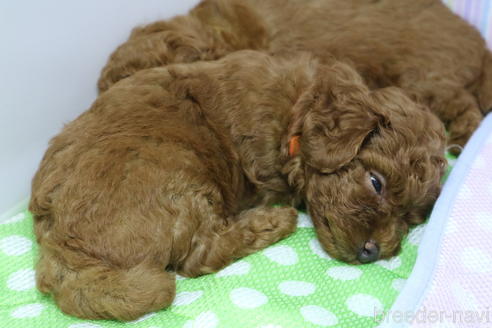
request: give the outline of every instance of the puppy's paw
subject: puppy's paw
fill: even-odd
[[[297,211],[292,207],[281,207],[277,208],[261,207],[247,211],[249,221],[245,231],[245,241],[247,245],[256,249],[261,249],[270,245],[286,237],[295,231],[297,222]]]

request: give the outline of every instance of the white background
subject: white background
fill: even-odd
[[[90,106],[96,95],[96,83],[101,69],[112,51],[127,38],[132,28],[137,25],[186,13],[199,0],[85,0],[81,1],[43,0],[0,0],[0,216],[29,196],[31,179],[47,146],[49,139],[60,131],[63,125],[76,117]]]

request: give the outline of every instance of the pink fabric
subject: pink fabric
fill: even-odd
[[[492,164],[492,133],[474,161],[454,203],[443,236],[437,264],[428,291],[425,295],[411,327],[492,327]]]

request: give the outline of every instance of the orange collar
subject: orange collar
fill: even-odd
[[[292,136],[289,141],[289,156],[292,157],[296,156],[299,152],[300,148],[299,138],[301,137],[298,135],[294,135],[296,136]]]

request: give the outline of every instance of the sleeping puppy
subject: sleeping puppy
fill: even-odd
[[[323,64],[305,54],[281,60],[253,50],[231,54],[216,62],[201,62],[143,70],[121,81],[99,96],[90,109],[69,124],[52,141],[33,180],[30,208],[34,216],[35,231],[40,247],[40,258],[37,267],[37,286],[42,292],[51,293],[63,312],[83,318],[130,320],[172,304],[175,293],[174,272],[192,277],[217,271],[236,259],[261,249],[289,235],[296,227],[296,210],[292,207],[270,207],[274,204],[296,205],[305,202],[313,219],[321,244],[332,257],[352,263],[366,263],[394,255],[410,225],[421,222],[437,197],[444,166],[444,128],[436,116],[413,102],[395,87],[371,91],[352,67],[339,62]]]
[[[371,88],[394,86],[400,87],[414,100],[428,107],[445,123],[449,133],[449,145],[464,145],[484,116],[492,107],[492,57],[478,31],[454,14],[439,0],[268,0],[204,0],[186,16],[180,16],[167,21],[161,21],[135,29],[128,40],[114,52],[102,72],[99,84],[100,91],[104,91],[115,82],[141,69],[169,64],[216,59],[238,49],[254,49],[266,51],[279,57],[300,50],[312,53],[323,62],[330,62],[332,55],[339,60],[352,62]],[[459,152],[459,147],[451,147],[454,153]]]

